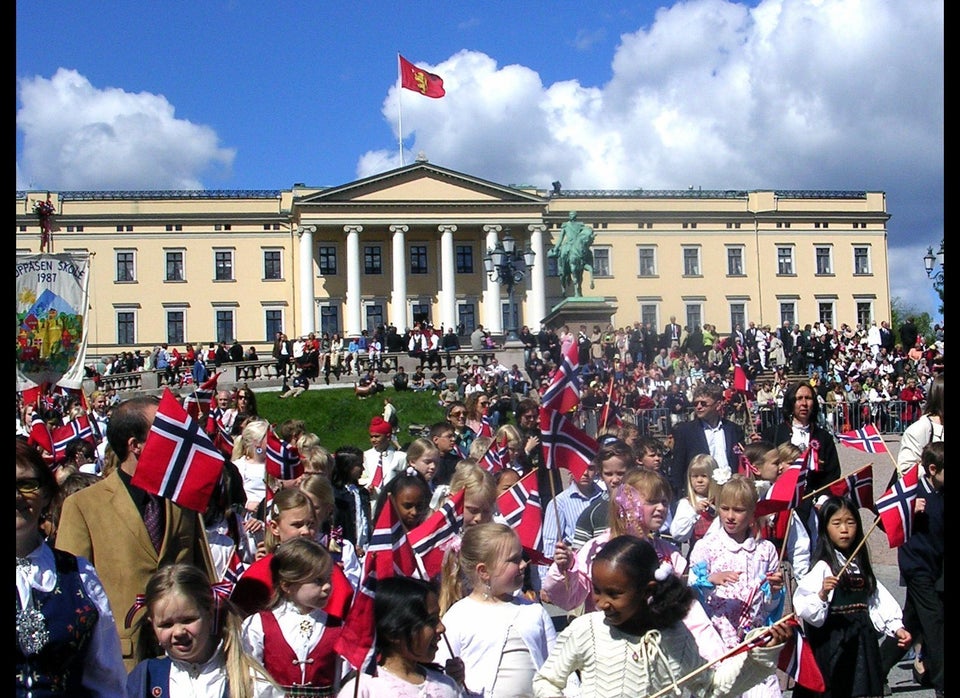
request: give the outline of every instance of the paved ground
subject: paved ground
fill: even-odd
[[[844,475],[868,464],[873,463],[874,491],[875,498],[881,496],[894,469],[894,461],[899,445],[899,436],[884,436],[889,453],[870,454],[838,445],[842,471]],[[891,549],[883,532],[878,529],[868,539],[867,543],[874,570],[878,578],[900,603],[904,602],[905,589],[899,585],[899,569],[897,563],[896,549]],[[935,698],[933,689],[920,687],[913,680],[911,670],[911,662],[905,660],[891,671],[888,679],[894,698]],[[868,531],[873,519],[865,515],[864,526]],[[785,691],[784,696],[790,696],[792,691]],[[867,513],[861,510],[862,515]]]

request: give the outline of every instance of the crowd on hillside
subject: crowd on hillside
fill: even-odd
[[[942,693],[943,334],[928,347],[888,349],[886,333],[824,326],[755,328],[717,338],[711,325],[689,331],[671,322],[661,334],[648,327],[521,331],[525,366],[501,366],[495,355],[475,364],[451,362],[432,327],[415,326],[404,349],[423,364],[394,388],[435,392],[438,419],[415,438],[404,438],[389,396],[369,425],[369,444],[328,444],[298,419],[273,426],[246,385],[193,406],[196,420],[222,455],[223,468],[203,515],[152,493],[135,475],[159,402],[146,395],[123,399],[113,391],[47,393],[17,407],[17,682],[52,695],[150,696],[365,695],[511,696],[590,696],[609,684],[632,696],[667,688],[704,662],[725,658],[687,687],[710,695],[781,696],[776,657],[792,631],[779,622],[787,603],[802,621],[831,696],[880,696],[889,669],[922,638],[914,675]],[[823,489],[841,480],[836,440],[820,419],[827,406],[865,389],[892,391],[900,382],[919,391],[914,406],[898,465],[903,474],[917,461],[923,507],[899,556],[909,598],[903,610],[872,574],[854,492]],[[545,468],[540,398],[574,347],[582,389],[575,417],[610,403],[582,472]],[[364,562],[391,527],[420,542],[414,566],[395,580],[379,580],[368,621],[375,630],[377,677],[355,676],[357,639],[348,611],[363,598]],[[821,495],[785,511],[757,509],[766,492],[813,448],[819,468],[807,474],[806,488]],[[279,334],[273,357],[295,376],[304,372],[302,356],[316,351],[318,367],[356,371],[356,362],[314,336],[301,352]],[[521,546],[515,509],[529,475],[535,478],[541,510],[537,548]],[[779,403],[781,420],[757,424],[741,410],[736,366],[753,382],[752,401]],[[636,419],[650,402],[675,414],[656,438]],[[432,522],[447,520],[458,511],[457,535],[431,548]],[[182,353],[179,370],[204,369],[209,357]],[[733,651],[760,632],[769,638],[744,654]],[[479,327],[470,347],[496,352]],[[278,466],[278,449],[295,448],[294,463]],[[815,688],[797,685],[793,696],[820,695]],[[396,575],[399,558],[376,574]],[[406,575],[430,579],[403,586]],[[395,521],[382,530],[385,508]]]

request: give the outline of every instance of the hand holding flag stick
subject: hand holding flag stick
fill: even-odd
[[[793,625],[791,621],[796,615],[792,613],[781,618],[752,638],[744,641],[717,659],[707,662],[691,672],[678,679],[670,685],[646,698],[658,698],[673,692],[676,688],[709,669],[718,663],[734,656],[739,653],[753,648],[762,644],[774,645],[783,643],[793,631]],[[764,643],[766,637],[776,642]]]

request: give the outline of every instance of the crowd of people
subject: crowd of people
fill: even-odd
[[[830,358],[806,367],[805,341],[791,335],[790,350],[768,352],[753,379],[774,378],[799,356],[808,379],[787,384],[778,399],[783,418],[766,426],[741,419],[726,364],[751,365],[756,349],[779,334],[751,327],[740,337],[716,338],[710,325],[690,332],[670,322],[648,354],[645,329],[522,332],[526,366],[454,364],[424,326],[411,331],[406,350],[424,361],[399,389],[435,391],[438,419],[414,439],[402,439],[388,395],[383,409],[368,425],[369,444],[327,444],[297,419],[271,427],[249,387],[219,391],[198,418],[224,456],[222,473],[203,515],[134,485],[137,466],[159,406],[156,398],[96,391],[87,398],[61,393],[25,406],[17,395],[17,686],[42,687],[48,694],[245,696],[316,695],[558,696],[645,695],[683,683],[695,695],[781,696],[784,679],[776,673],[781,646],[794,631],[781,620],[788,605],[801,621],[825,682],[825,691],[793,685],[794,696],[881,696],[887,672],[916,644],[919,678],[943,693],[942,535],[943,419],[942,338],[933,353],[895,361],[899,377],[922,389],[905,438],[900,475],[919,462],[919,500],[913,534],[899,551],[908,599],[902,610],[872,572],[857,504],[823,488],[842,480],[836,441],[821,417],[829,403],[820,386],[863,375],[874,358],[872,334],[809,328],[810,341],[831,348]],[[376,523],[388,507],[408,534],[451,501],[461,501],[462,523],[456,540],[439,551],[442,561],[427,579],[379,579],[374,608],[376,677],[357,672],[340,650],[345,618],[360,589]],[[623,410],[597,426],[597,450],[579,478],[545,465],[539,400],[571,342],[577,344],[583,412],[605,399],[629,409],[631,395],[686,401],[657,437]],[[500,495],[534,472],[543,511],[540,548],[526,549],[500,509]],[[785,512],[755,512],[765,493],[815,443],[819,468],[807,474],[807,490],[822,493]],[[266,460],[271,437],[296,448],[301,463],[290,480],[273,474]],[[318,340],[315,366],[354,372],[356,358]],[[84,417],[91,430],[67,451],[51,438],[56,429]],[[302,356],[281,333],[273,357],[292,374],[303,371]],[[875,355],[889,361],[882,338]],[[372,357],[365,378],[377,370]]]

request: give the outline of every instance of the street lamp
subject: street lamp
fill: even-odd
[[[943,283],[944,249],[943,241],[941,241],[939,250],[935,255],[932,247],[928,247],[928,251],[923,259],[927,276],[935,281],[935,285]],[[935,266],[939,263],[939,270],[934,272]]]
[[[502,240],[498,240],[493,250],[489,249],[483,258],[485,270],[491,281],[507,284],[509,311],[507,341],[519,341],[518,330],[518,311],[515,301],[514,289],[516,284],[521,283],[534,264],[535,252],[528,246],[522,251],[516,248],[516,240],[507,227]]]

